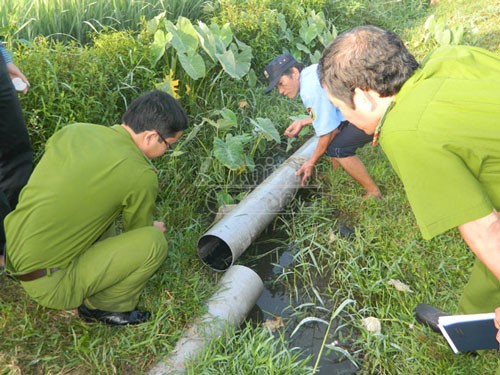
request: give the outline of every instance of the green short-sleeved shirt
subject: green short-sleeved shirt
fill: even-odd
[[[154,169],[149,160],[135,144],[127,131],[120,125],[111,127],[89,124],[74,124],[66,127],[56,133],[47,143],[45,153],[33,173],[28,183],[22,191],[18,205],[14,211],[8,215],[5,221],[7,244],[7,270],[15,274],[22,274],[38,269],[54,267],[64,268],[73,258],[87,249],[104,233],[121,213],[125,230],[129,230],[152,225],[154,204],[158,189],[158,181]]]
[[[426,58],[421,67],[403,86],[396,98],[394,106],[388,111],[383,122],[380,135],[380,143],[403,183],[409,200],[424,238],[428,239],[449,229],[487,215],[495,208],[500,209],[500,57],[488,51],[474,47],[454,46],[439,49]]]

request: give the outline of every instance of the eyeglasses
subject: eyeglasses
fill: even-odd
[[[171,144],[163,137],[159,131],[155,130],[157,134],[163,142],[164,142],[167,147],[167,149],[171,149],[173,148],[173,144]]]

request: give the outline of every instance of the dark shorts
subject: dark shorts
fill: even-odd
[[[374,135],[368,135],[363,131],[347,121],[343,121],[339,127],[339,132],[328,146],[326,152],[328,156],[338,158],[350,157],[355,155],[357,149],[372,141]]]

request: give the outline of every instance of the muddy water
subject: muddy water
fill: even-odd
[[[324,306],[331,310],[322,312],[309,308],[310,313],[296,314],[300,307],[308,303],[313,306],[315,302],[308,297],[313,294],[304,285],[303,290],[291,291],[282,283],[278,280],[280,275],[294,266],[294,256],[298,250],[294,246],[286,245],[286,235],[282,233],[277,233],[268,228],[245,252],[236,262],[251,268],[260,276],[264,283],[264,291],[247,319],[254,323],[263,324],[270,322],[279,326],[282,320],[284,326],[275,328],[284,334],[290,348],[298,348],[306,356],[312,356],[310,366],[314,366],[319,355],[318,371],[314,375],[347,375],[356,374],[358,368],[342,354],[322,347],[325,336],[327,344],[335,342],[341,347],[350,352],[349,344],[346,340],[352,341],[352,333],[338,328],[339,322],[334,321],[328,332],[328,326],[322,323],[312,322],[304,324],[294,333],[294,331],[304,317],[312,316],[329,321],[332,313],[338,306]],[[285,160],[285,156],[275,155],[271,158],[255,162],[263,173],[255,176],[251,184],[237,184],[236,188],[255,188],[263,179],[269,175]],[[354,232],[348,226],[339,226],[338,230],[340,237],[349,238],[354,237]],[[298,193],[304,200],[308,200],[307,196],[315,192],[315,188],[311,187],[307,189],[299,189]],[[321,295],[321,286],[326,280],[316,280],[315,287]],[[320,295],[323,301],[328,301],[330,296]]]
[[[329,327],[325,323],[311,322],[304,324],[292,335],[293,332],[303,318],[309,316],[313,316],[328,321],[335,306],[328,312],[309,308],[309,313],[297,314],[298,308],[307,304],[314,305],[309,296],[313,293],[308,293],[305,289],[297,291],[291,291],[282,283],[277,280],[280,275],[294,265],[294,255],[298,250],[292,246],[286,246],[280,241],[276,241],[276,236],[271,233],[264,233],[243,255],[238,262],[251,268],[260,276],[264,283],[265,290],[248,318],[253,323],[269,323],[272,328],[284,332],[290,348],[295,347],[300,349],[304,356],[312,355],[311,366],[315,364],[322,347],[323,341]],[[357,370],[354,364],[342,354],[324,348],[320,358],[317,375],[342,375],[355,374]],[[347,342],[340,342],[338,326],[338,322],[334,321],[328,333],[326,343],[337,342],[339,346],[349,350]],[[321,295],[322,280],[317,280],[315,286]],[[342,227],[343,235],[351,235],[352,233],[348,227]],[[349,333],[343,331],[342,336],[343,341]],[[328,296],[322,296],[323,301],[328,301]]]

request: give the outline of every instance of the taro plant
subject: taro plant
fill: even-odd
[[[234,79],[241,79],[249,72],[252,55],[251,48],[234,37],[229,24],[220,27],[216,24],[207,25],[200,21],[195,25],[188,19],[180,16],[175,24],[167,19],[164,12],[149,21],[147,25],[147,32],[154,37],[151,47],[152,60],[155,65],[164,57],[169,59],[169,67],[176,71],[178,61],[185,72],[193,81],[204,78],[208,75],[208,71],[220,66],[224,72]]]
[[[425,33],[424,36],[424,42],[427,42],[433,38],[436,43],[440,46],[455,45],[459,44],[462,40],[464,33],[464,28],[462,25],[454,26],[449,26],[445,20],[441,19],[436,19],[434,15],[429,16],[424,24]]]
[[[201,124],[207,123],[215,128],[216,134],[214,138],[212,153],[216,160],[225,167],[239,175],[247,170],[252,171],[255,166],[254,158],[260,145],[265,146],[267,142],[273,141],[280,144],[280,136],[276,127],[270,119],[266,118],[249,119],[253,127],[252,131],[241,131],[240,129],[241,134],[235,134],[238,129],[238,120],[236,115],[231,109],[225,108],[212,112],[212,116],[216,116],[216,119],[204,117]],[[235,132],[230,131],[235,130]]]
[[[274,0],[219,0],[214,2],[213,19],[220,23],[229,22],[236,36],[250,45],[256,58],[253,62],[253,68],[258,71],[273,57],[285,51],[290,51],[294,56],[307,58],[307,62],[317,62],[321,50],[336,36],[336,30],[330,18],[325,16],[324,11],[331,9],[326,0],[292,0],[285,2]]]
[[[303,15],[300,28],[298,32],[289,28],[283,15],[279,17],[281,32],[288,43],[290,52],[295,56],[304,56],[303,61],[307,60],[316,64],[321,56],[322,49],[327,46],[337,36],[337,30],[331,21],[327,20],[323,12],[317,12],[314,10],[307,11],[301,8]]]
[[[215,23],[208,25],[200,21],[194,24],[187,18],[179,17],[175,24],[166,18],[165,12],[147,22],[147,34],[153,37],[150,49],[152,65],[165,64],[169,72],[157,87],[179,98],[184,92],[192,102],[201,97],[207,105],[214,96],[213,91],[223,79],[231,79],[240,80],[249,73],[252,56],[252,49],[234,37],[229,24],[220,26]],[[195,126],[193,136],[207,153],[206,163],[201,164],[204,169],[213,169],[215,179],[211,177],[210,180],[220,185],[222,181],[226,182],[234,176],[254,167],[252,155],[247,152],[254,137],[251,133],[242,132],[238,125],[236,114],[228,108],[211,110],[208,116],[202,117],[201,124]],[[213,127],[213,132],[205,130],[199,133],[205,123]],[[179,81],[186,88],[183,93]],[[212,100],[209,105],[217,103]]]
[[[245,171],[247,167],[252,170],[255,166],[252,157],[245,153],[245,145],[249,144],[252,139],[252,135],[247,133],[236,135],[229,133],[227,133],[224,139],[218,138],[219,137],[214,138],[214,144],[213,153],[216,159],[229,169],[238,173]]]
[[[217,201],[224,203],[233,203],[241,197],[240,185],[237,181],[239,176],[248,171],[252,172],[255,168],[255,157],[260,155],[260,151],[265,151],[269,141],[280,144],[280,135],[272,121],[267,118],[249,119],[250,130],[241,126],[236,114],[228,108],[212,111],[207,117],[203,117],[201,124],[195,126],[195,129],[201,129],[203,125],[208,124],[215,130],[212,146],[207,143],[202,136],[196,138],[208,155],[201,167],[200,176],[204,183],[215,186]],[[238,187],[234,193],[235,187]]]
[[[210,153],[220,164],[232,171],[237,173],[241,173],[248,168],[252,169],[254,165],[251,155],[245,152],[245,147],[252,139],[252,135],[247,133],[239,134],[233,134],[232,130],[237,130],[238,124],[238,120],[236,114],[231,110],[227,108],[213,111],[211,114],[214,118],[204,117],[201,123],[207,123],[215,129],[215,136],[213,140],[213,148]]]
[[[206,122],[211,125],[215,128],[218,136],[230,128],[237,126],[238,122],[236,114],[231,110],[227,108],[222,108],[224,109],[213,111],[211,115],[220,116],[216,120],[206,117],[203,118],[203,122]]]

